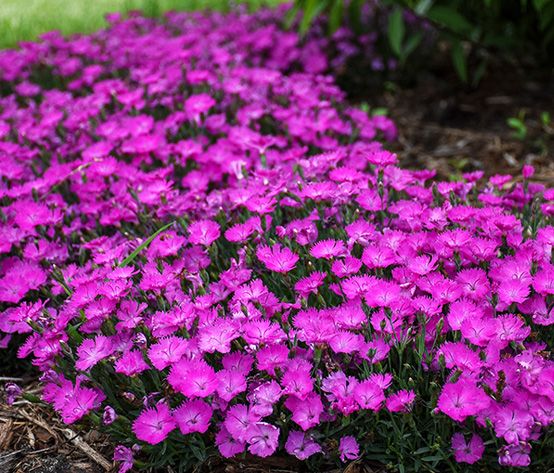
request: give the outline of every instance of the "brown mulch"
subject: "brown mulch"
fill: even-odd
[[[0,472],[5,473],[115,473],[118,467],[111,462],[113,446],[108,437],[94,430],[82,432],[75,427],[68,428],[55,414],[49,406],[24,400],[16,401],[11,407],[0,400]],[[218,457],[209,458],[194,473],[299,473],[307,471],[302,463],[291,457],[275,457],[264,459],[249,456],[243,459],[226,460]],[[328,470],[320,473],[383,473],[383,467],[357,462],[352,462],[344,468]],[[39,394],[39,389],[31,385],[26,388],[27,393]],[[176,473],[171,468],[166,473]]]
[[[447,179],[465,172],[481,170],[489,176],[497,173],[519,175],[524,164],[532,164],[537,169],[533,180],[554,186],[554,72],[529,72],[515,68],[501,68],[492,72],[475,88],[464,87],[450,71],[451,66],[444,65],[427,73],[408,86],[399,86],[392,82],[384,87],[370,82],[366,79],[371,74],[363,74],[358,70],[338,77],[343,89],[350,92],[350,99],[355,103],[365,102],[374,108],[384,107],[397,126],[400,135],[391,148],[398,154],[402,165],[411,168],[436,170],[439,177]],[[523,115],[528,130],[525,139],[518,139],[507,123],[508,118]],[[544,112],[550,113],[551,121],[549,126],[542,125],[540,115]]]
[[[106,437],[93,430],[81,433],[77,428],[67,428],[48,406],[21,400],[10,406],[0,402],[0,472],[5,473],[104,473],[112,470],[113,465],[111,461],[110,444]],[[29,385],[25,392],[39,392]]]

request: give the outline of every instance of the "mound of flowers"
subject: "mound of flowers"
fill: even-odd
[[[108,431],[120,443],[113,454],[123,473],[134,465],[191,469],[215,452],[224,457],[292,455],[317,471],[329,464],[365,459],[402,471],[459,471],[457,464],[529,466],[540,468],[550,462],[554,413],[554,363],[548,357],[553,345],[554,299],[554,191],[531,181],[533,169],[526,166],[522,178],[498,175],[487,180],[477,171],[450,182],[438,182],[431,170],[403,170],[381,141],[395,139],[395,125],[383,116],[372,117],[349,104],[328,73],[357,50],[347,31],[340,30],[332,41],[312,33],[305,41],[280,26],[283,9],[252,14],[171,14],[162,22],[136,17],[124,20],[113,16],[109,30],[68,40],[50,33],[42,41],[0,53],[0,344],[21,342],[17,356],[29,357],[42,374],[43,400],[51,404],[66,423],[89,422]]]

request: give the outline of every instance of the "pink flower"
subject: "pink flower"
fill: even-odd
[[[212,325],[202,328],[199,335],[199,347],[202,352],[215,353],[213,352],[229,353],[231,349],[231,343],[241,335],[232,321],[226,320],[219,320]]]
[[[193,222],[189,225],[188,230],[190,234],[189,238],[189,242],[193,244],[199,244],[205,246],[209,246],[216,240],[220,237],[220,229],[219,225],[215,222],[210,220],[202,220]]]
[[[526,281],[522,281],[515,279],[511,280],[505,281],[499,286],[498,293],[499,301],[502,305],[502,307],[507,307],[511,304],[515,302],[520,303],[524,302],[529,296],[529,283]]]
[[[401,390],[389,396],[386,400],[386,405],[387,409],[391,412],[409,412],[416,397],[414,391]]]
[[[512,406],[506,406],[496,411],[492,418],[497,437],[503,437],[509,444],[515,444],[521,441],[529,440],[532,431],[534,420],[532,416],[527,412]]]
[[[78,370],[83,371],[88,370],[100,361],[113,353],[114,349],[111,338],[102,335],[98,335],[93,339],[85,339],[77,349],[77,354],[78,358],[75,365]]]
[[[135,452],[139,450],[140,446],[134,444],[133,448],[129,448],[122,445],[117,445],[114,450],[113,458],[114,462],[121,462],[119,468],[118,473],[125,473],[133,468],[134,459],[133,457]]]
[[[509,445],[505,446],[500,450],[498,459],[500,466],[521,467],[526,467],[530,465],[531,461],[530,456],[531,448],[529,444],[521,444]]]
[[[337,277],[341,278],[349,276],[355,274],[360,270],[362,266],[362,261],[359,259],[351,256],[347,256],[343,259],[338,259],[333,261],[332,265],[331,270]]]
[[[346,462],[348,460],[357,460],[359,457],[359,444],[353,436],[344,436],[340,439],[339,446],[339,450],[340,458],[342,462]]]
[[[346,250],[343,240],[323,240],[318,242],[311,248],[310,253],[315,258],[331,259],[338,256],[342,256]]]
[[[243,404],[237,404],[228,409],[224,422],[224,425],[227,431],[235,438],[241,442],[245,442],[248,438],[252,426],[262,418],[249,409],[249,407]]]
[[[368,154],[366,159],[372,164],[378,166],[386,166],[394,164],[397,162],[397,158],[396,154],[390,152],[385,150],[380,150],[378,151],[373,151]],[[394,127],[391,122],[389,126],[391,125]],[[385,117],[379,117],[382,118],[387,118]]]
[[[292,395],[296,398],[304,399],[313,391],[313,380],[311,377],[309,370],[289,368],[282,377],[281,384],[283,387],[283,393]]]
[[[9,261],[8,270],[4,276],[0,278],[0,302],[4,302],[19,303],[30,290],[35,290],[47,282],[47,274],[39,265],[33,262],[23,261],[13,261],[6,260],[6,264]]]
[[[124,374],[127,376],[134,376],[146,370],[150,369],[150,366],[144,361],[142,350],[135,349],[130,351],[126,351],[115,363],[115,372]]]
[[[138,439],[153,445],[157,444],[165,440],[171,431],[175,429],[176,424],[167,405],[162,402],[155,407],[143,410],[136,420],[133,423],[132,429]]]
[[[259,260],[262,261],[269,270],[281,273],[286,273],[293,270],[299,258],[299,256],[286,247],[284,247],[276,243],[274,246],[270,247],[263,245],[258,247],[256,253]]]
[[[228,402],[232,400],[237,395],[245,391],[247,387],[246,378],[244,374],[236,370],[231,370],[225,369],[216,373],[218,383],[217,388],[217,392],[222,399]]]
[[[204,398],[209,396],[215,392],[218,384],[214,369],[203,360],[195,360],[182,359],[173,365],[167,378],[168,382],[175,390],[188,397],[200,397]]]
[[[322,451],[321,447],[308,435],[304,432],[295,431],[291,431],[287,439],[285,446],[285,450],[290,454],[302,461],[317,453],[321,453]]]
[[[490,405],[491,399],[484,393],[482,389],[478,388],[473,381],[463,379],[459,379],[456,383],[449,383],[445,385],[438,399],[437,409],[456,421],[461,422],[469,416],[476,416]]]
[[[298,424],[303,430],[307,430],[319,423],[321,414],[323,413],[323,405],[319,396],[315,393],[311,393],[303,400],[293,396],[288,397],[284,405],[293,413],[292,420]]]
[[[275,405],[282,395],[282,389],[276,381],[271,381],[260,385],[251,392],[248,397],[248,401],[250,402],[250,409],[253,414],[261,417],[265,417],[271,414]]]
[[[209,404],[201,400],[191,400],[185,402],[179,407],[173,411],[173,417],[182,434],[186,435],[190,433],[197,432],[203,433],[208,430],[213,411]]]
[[[185,111],[188,117],[193,120],[198,121],[201,114],[205,113],[213,107],[216,103],[214,99],[210,95],[203,93],[195,95],[191,95],[185,102]]]
[[[468,444],[462,433],[455,433],[452,438],[451,442],[451,446],[454,453],[455,459],[458,463],[465,463],[472,464],[480,460],[484,452],[485,448],[483,441],[477,434],[473,434]]]
[[[535,169],[533,166],[529,165],[524,165],[522,169],[522,174],[525,179],[529,179],[530,178],[534,175],[535,171]]]
[[[92,410],[98,408],[100,404],[105,398],[104,394],[95,389],[91,388],[83,387],[76,385],[72,392],[67,392],[66,397],[61,399],[61,406],[58,405],[61,416],[63,421],[68,424],[74,423],[86,415]]]
[[[114,409],[110,406],[105,406],[103,413],[102,420],[104,425],[111,425],[117,418],[118,417]]]
[[[258,422],[249,428],[247,443],[249,444],[248,448],[249,452],[263,458],[270,456],[275,452],[278,446],[278,442],[280,431],[276,426],[263,422]]]
[[[182,358],[189,348],[189,342],[182,338],[175,336],[172,336],[163,338],[149,348],[148,353],[148,357],[156,369],[160,371],[169,366],[177,362]]]
[[[323,284],[325,277],[325,273],[319,272],[313,272],[308,276],[299,280],[294,286],[295,290],[301,297],[306,298],[311,294],[316,294],[319,287]]]
[[[544,267],[537,272],[534,277],[533,282],[533,286],[537,293],[544,295],[554,295],[554,265],[550,264],[550,265]]]
[[[378,411],[385,400],[385,396],[382,388],[372,381],[370,380],[365,380],[356,385],[353,392],[354,398],[358,403],[362,409],[369,409],[374,411]]]
[[[227,458],[231,458],[236,455],[243,452],[246,446],[244,442],[237,439],[227,430],[225,426],[222,426],[218,433],[217,433],[215,441],[219,451],[223,457]]]

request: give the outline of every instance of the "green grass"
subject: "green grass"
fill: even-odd
[[[22,41],[33,41],[42,33],[53,30],[60,30],[63,34],[84,33],[89,33],[99,29],[106,25],[104,18],[105,13],[116,11],[125,12],[131,10],[143,10],[147,16],[157,16],[168,10],[185,10],[210,9],[227,10],[234,2],[223,0],[0,0],[0,48],[13,47]],[[245,0],[250,8],[254,9],[266,4],[275,5],[280,0]]]

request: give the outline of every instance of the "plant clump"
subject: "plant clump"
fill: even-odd
[[[68,424],[87,421],[108,431],[118,443],[114,455],[122,473],[137,466],[193,468],[215,452],[222,457],[292,455],[317,472],[328,464],[368,459],[400,471],[460,471],[462,464],[542,467],[552,460],[552,425],[554,418],[554,365],[548,353],[553,347],[554,245],[554,191],[532,182],[532,167],[525,167],[522,178],[473,172],[454,182],[437,181],[432,170],[404,170],[385,144],[396,137],[396,126],[384,116],[372,116],[348,103],[329,73],[349,54],[348,31],[338,30],[333,56],[326,54],[328,38],[312,36],[306,41],[280,26],[283,9],[252,14],[170,14],[161,22],[136,16],[125,20],[112,16],[109,30],[67,40],[53,33],[16,51],[0,51],[0,343],[6,347],[14,334],[27,336],[17,355],[30,358],[42,374],[43,397]]]

